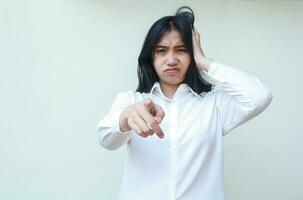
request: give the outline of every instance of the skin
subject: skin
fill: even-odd
[[[158,43],[155,48],[153,63],[158,76],[160,85],[163,92],[168,98],[172,98],[172,97],[180,83],[184,80],[187,71],[190,64],[191,60],[190,54],[181,38],[179,31],[174,29],[169,32],[165,32],[160,39]],[[178,70],[173,73],[164,70],[172,69],[175,68]]]
[[[173,97],[176,90],[180,84],[184,79],[187,70],[191,61],[190,55],[183,42],[179,32],[175,29],[173,29],[169,32],[164,32],[155,48],[155,52],[153,62],[155,69],[159,77],[159,83],[164,94],[169,98]],[[165,115],[162,107],[152,101],[153,100],[149,98],[131,105],[122,111],[119,120],[119,126],[121,131],[125,133],[131,130],[133,130],[139,135],[143,137],[147,137],[155,133],[159,138],[163,138],[164,134],[159,125],[163,119]],[[193,37],[193,41],[194,58],[198,69],[202,69],[208,71],[209,67],[213,60],[205,56],[200,43],[200,35],[194,27],[192,30]],[[174,73],[169,73],[164,70],[175,68],[179,69]]]

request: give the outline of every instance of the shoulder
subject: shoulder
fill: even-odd
[[[129,104],[131,104],[137,102],[146,98],[147,97],[149,93],[143,93],[132,90],[125,90],[118,92],[115,98],[116,101],[120,101],[127,102]]]
[[[220,99],[224,97],[225,95],[226,97],[226,90],[225,92],[222,88],[218,87],[214,87],[211,91],[207,92],[203,92],[198,95],[202,98],[203,98],[208,101],[212,101],[216,103],[217,103],[218,99]]]

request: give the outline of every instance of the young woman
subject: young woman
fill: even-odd
[[[127,157],[124,176],[120,194],[120,200],[167,200],[179,199],[194,200],[225,200],[223,181],[222,150],[222,137],[235,128],[259,114],[269,105],[273,97],[271,91],[258,79],[234,68],[215,61],[205,56],[200,43],[200,36],[194,25],[194,12],[188,7],[180,7],[175,16],[165,16],[156,21],[149,30],[143,45],[138,61],[138,74],[139,84],[136,91],[129,90],[120,92],[116,97],[109,112],[98,122],[99,139],[102,146],[107,149],[114,150],[127,144]],[[219,90],[213,87],[219,85]]]

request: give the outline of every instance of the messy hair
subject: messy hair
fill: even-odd
[[[175,29],[179,32],[184,43],[189,52],[191,57],[191,61],[186,73],[184,79],[181,83],[185,83],[195,91],[198,95],[202,92],[206,92],[211,91],[212,85],[206,81],[201,75],[196,65],[193,54],[192,37],[192,30],[194,26],[195,15],[191,8],[186,6],[181,6],[177,11],[175,15],[171,16],[165,16],[157,20],[151,27],[148,32],[142,47],[138,60],[138,66],[137,71],[139,83],[136,91],[143,93],[149,93],[151,89],[155,82],[159,81],[159,78],[155,70],[153,63],[153,59],[154,55],[155,47],[158,43],[161,37],[165,32],[169,32],[173,29]]]

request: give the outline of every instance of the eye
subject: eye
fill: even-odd
[[[183,49],[178,49],[179,52],[187,52],[187,49],[181,48]]]
[[[166,50],[162,49],[158,49],[154,52],[158,53],[162,53]]]

